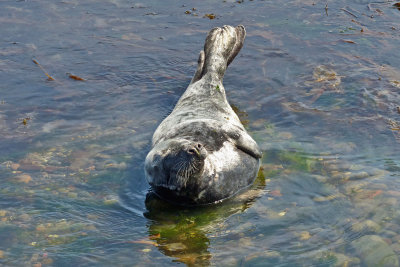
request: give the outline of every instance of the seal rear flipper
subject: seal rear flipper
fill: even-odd
[[[195,74],[192,79],[190,83],[191,84],[195,83],[196,82],[202,78],[202,74],[204,65],[205,57],[204,51],[202,50],[199,55],[198,62],[197,70],[196,70]]]
[[[207,72],[216,73],[221,80],[222,80],[227,67],[233,60],[239,52],[243,45],[246,33],[244,26],[240,25],[236,27],[228,26],[227,25],[221,28],[215,28],[210,31],[207,36],[204,47],[204,52],[205,56],[203,70],[200,76],[200,80]]]
[[[233,49],[231,52],[227,62],[227,66],[229,66],[231,62],[232,62],[239,52],[243,46],[246,33],[245,29],[243,25],[240,25],[235,28],[236,34],[237,35],[235,44]]]

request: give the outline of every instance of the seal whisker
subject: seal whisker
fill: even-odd
[[[196,166],[196,161],[191,161],[190,164],[192,169],[192,173],[194,173],[194,172],[199,170]]]
[[[196,171],[200,170],[193,164],[192,163],[192,168]],[[194,172],[194,171],[193,170],[193,172]]]
[[[180,176],[181,176],[183,171],[184,171],[185,167],[185,165],[183,161],[179,168],[177,172],[177,175]]]
[[[179,168],[178,164],[179,165],[182,164],[182,161],[178,161],[177,163],[173,165],[173,168]]]
[[[176,176],[177,180],[176,182],[179,183],[183,183],[185,187],[189,176],[189,166],[190,162],[185,161],[183,162],[181,167],[178,171]]]
[[[184,166],[184,161],[178,161],[173,167],[173,169],[179,169],[176,172],[176,176],[179,176],[179,174]],[[167,182],[167,186],[168,185],[173,182],[171,180],[173,179],[169,179]]]
[[[185,162],[183,160],[179,162],[179,166],[177,166],[179,169],[183,167],[185,164]]]
[[[181,184],[183,182],[186,180],[186,166],[184,165],[180,174],[177,178],[177,182]]]

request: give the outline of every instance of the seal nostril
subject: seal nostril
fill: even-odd
[[[188,151],[190,154],[194,154],[197,152],[193,149],[189,149]]]
[[[203,146],[199,143],[195,146],[199,149],[203,148],[201,147]]]

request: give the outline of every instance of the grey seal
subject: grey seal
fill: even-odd
[[[246,33],[244,26],[240,25],[236,27],[228,26],[212,29],[208,34],[205,41],[204,50],[200,52],[197,69],[189,85],[168,117],[163,120],[154,133],[152,140],[152,148],[145,159],[145,172],[146,178],[155,193],[162,198],[181,205],[200,205],[218,202],[230,197],[252,184],[257,174],[262,154],[257,144],[246,131],[239,119],[227,101],[224,87],[222,83],[224,74],[228,66],[239,52],[243,45]]]

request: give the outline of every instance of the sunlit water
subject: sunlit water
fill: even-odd
[[[0,6],[0,266],[167,266],[174,265],[205,266],[398,266],[400,251],[400,158],[399,154],[400,130],[400,11],[394,7],[396,1],[317,1],[153,1],[13,1],[3,0]],[[234,106],[248,130],[264,151],[262,168],[253,187],[243,194],[216,206],[194,209],[184,209],[171,206],[148,194],[149,187],[144,177],[143,164],[155,128],[170,111],[188,84],[195,69],[197,57],[209,29],[226,24],[246,26],[247,34],[244,48],[227,71],[224,82],[230,103]],[[72,79],[69,75],[81,77],[84,81]],[[48,81],[46,73],[55,80]]]

